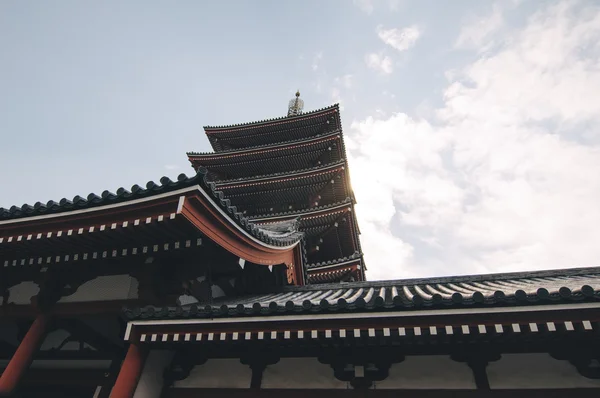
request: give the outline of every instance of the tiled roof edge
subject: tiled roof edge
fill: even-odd
[[[339,108],[339,104],[335,102],[335,104],[308,112],[306,112],[296,116],[283,116],[269,119],[265,119],[258,121],[234,124],[230,125],[210,126],[204,126],[203,128],[206,130],[214,130],[227,129],[247,127],[253,127],[262,124],[264,124],[286,120],[296,120],[319,113]]]
[[[106,190],[100,195],[90,193],[86,199],[78,195],[71,200],[64,198],[57,202],[51,200],[44,204],[37,202],[32,206],[25,203],[22,207],[13,206],[8,209],[0,208],[0,221],[21,219],[40,215],[55,214],[118,203],[156,195],[192,186],[197,184],[214,199],[217,204],[227,213],[230,218],[253,236],[265,243],[277,246],[285,246],[298,242],[304,235],[300,232],[294,233],[285,238],[276,238],[271,236],[236,209],[222,192],[217,190],[213,183],[206,181],[207,170],[201,167],[194,176],[189,177],[182,173],[178,177],[176,182],[165,176],[160,179],[160,185],[150,180],[144,188],[136,184],[132,186],[130,191],[122,187],[116,189],[116,194]]]
[[[334,136],[343,134],[341,127],[335,131],[325,134],[317,134],[311,137],[284,141],[273,143],[252,146],[240,149],[236,149],[216,152],[186,152],[187,157],[194,156],[222,156],[234,154],[238,152],[242,152],[251,151],[259,149],[267,149],[273,146],[280,146],[286,144],[293,145],[320,138],[329,138]]]
[[[361,259],[363,256],[363,254],[359,252],[356,252],[352,254],[352,255],[344,257],[322,262],[312,263],[307,265],[307,269],[319,269],[317,268],[333,265],[342,263],[350,261],[357,260]]]
[[[327,210],[327,209],[346,204],[352,205],[353,203],[352,198],[348,197],[342,201],[336,202],[331,204],[323,205],[307,209],[295,210],[288,211],[276,213],[268,213],[256,215],[249,216],[249,219],[253,221],[260,218],[273,217],[285,216],[300,215],[307,213],[311,213],[316,211]]]
[[[349,288],[382,287],[404,285],[419,285],[444,283],[481,282],[516,279],[555,277],[564,277],[600,274],[600,266],[589,266],[591,267],[567,268],[550,270],[532,271],[526,271],[506,273],[495,273],[437,277],[384,280],[353,282],[344,282],[343,286]],[[302,290],[314,290],[340,288],[340,283],[333,284],[325,284],[301,286],[290,286],[285,288],[285,291]]]
[[[346,159],[340,159],[339,161],[326,164],[303,169],[299,169],[286,172],[280,172],[260,175],[248,177],[243,177],[224,180],[220,180],[214,181],[217,185],[254,180],[288,175],[291,174],[301,173],[319,170],[337,166],[346,166]]]

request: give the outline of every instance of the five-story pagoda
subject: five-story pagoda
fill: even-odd
[[[224,126],[206,126],[204,130],[215,153],[188,152],[188,157],[195,170],[207,169],[207,176],[234,206],[256,224],[265,226],[277,222],[299,218],[301,231],[305,233],[303,264],[305,284],[365,280],[363,259],[360,246],[358,226],[354,212],[355,200],[350,181],[338,104],[303,114],[303,102],[298,91],[296,97],[290,101],[287,116],[263,121]]]

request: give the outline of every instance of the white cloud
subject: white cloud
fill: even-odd
[[[401,7],[401,0],[389,0],[388,3],[389,7],[391,11],[398,11]]]
[[[444,105],[435,113],[439,119],[429,119],[431,112],[419,119],[400,112],[388,118],[370,117],[352,124],[347,139],[353,186],[358,200],[357,212],[362,233],[361,239],[371,279],[480,272],[493,272],[591,265],[599,265],[600,247],[593,238],[600,235],[600,208],[597,204],[600,193],[600,103],[597,99],[600,86],[600,9],[561,3],[539,11],[528,20],[525,27],[510,34],[493,53],[486,53],[477,60],[447,75],[449,82],[444,94]],[[483,47],[494,37],[480,42]]]
[[[417,26],[415,25],[401,29],[395,28],[384,30],[382,26],[377,26],[377,33],[379,38],[386,44],[399,51],[406,51],[415,45],[421,34],[421,32]]]
[[[372,13],[374,9],[374,0],[353,0],[353,4],[359,8],[364,12],[368,14]]]
[[[393,64],[391,58],[382,54],[370,53],[365,56],[365,61],[368,67],[381,73],[386,74],[391,74],[393,71]]]
[[[311,66],[311,67],[313,71],[317,71],[319,67],[321,61],[323,57],[323,52],[321,51],[319,52],[318,52],[313,56],[313,60]]]
[[[331,99],[334,103],[338,103],[340,107],[340,110],[343,110],[344,108],[343,104],[344,102],[341,96],[341,93],[339,88],[335,87],[331,89]]]
[[[338,84],[347,89],[349,89],[352,87],[354,78],[352,74],[347,74],[342,76],[334,78],[334,83]]]
[[[165,169],[170,170],[174,170],[179,169],[179,165],[171,164],[167,164],[169,165],[164,165]]]
[[[494,4],[491,14],[484,16],[470,16],[465,22],[455,43],[455,48],[468,49],[478,49],[481,51],[487,50],[493,43],[489,41],[495,32],[503,26],[504,20],[501,9],[498,4]]]

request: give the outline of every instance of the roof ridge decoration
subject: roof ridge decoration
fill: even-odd
[[[269,147],[282,146],[287,146],[291,144],[297,144],[313,140],[316,140],[324,138],[335,138],[336,135],[341,135],[342,129],[340,128],[326,134],[317,134],[313,136],[306,138],[301,138],[293,140],[289,140],[266,144],[252,146],[246,147],[239,149],[233,149],[225,150],[217,152],[186,152],[187,157],[200,156],[223,156],[235,154],[239,152],[251,152],[258,149],[268,149]]]
[[[215,180],[214,182],[219,186],[226,184],[238,182],[270,178],[280,176],[284,176],[292,174],[302,173],[306,173],[312,171],[316,171],[322,169],[330,168],[334,168],[337,166],[346,166],[346,159],[340,159],[340,160],[333,162],[303,169],[298,169],[285,172],[279,172],[259,175],[246,177],[241,177],[223,180]]]
[[[0,221],[8,221],[41,215],[56,214],[125,202],[129,200],[139,199],[173,191],[195,185],[206,192],[215,202],[231,219],[254,237],[265,243],[277,246],[287,246],[301,240],[304,234],[298,230],[299,219],[284,221],[285,228],[280,226],[280,231],[276,234],[272,228],[264,228],[256,224],[242,213],[225,197],[224,193],[216,189],[215,184],[207,180],[207,170],[201,166],[195,175],[190,177],[183,173],[178,176],[176,182],[165,176],[160,179],[160,184],[149,181],[144,188],[136,184],[132,186],[130,190],[121,187],[116,190],[116,194],[106,190],[100,195],[93,193],[88,194],[86,199],[78,195],[71,200],[63,198],[58,202],[51,200],[44,204],[37,202],[33,205],[25,204],[20,207],[13,205],[8,209],[0,207]]]
[[[311,111],[302,113],[302,114],[294,116],[284,116],[273,118],[265,119],[258,121],[228,125],[212,126],[204,126],[203,128],[206,130],[235,129],[246,127],[253,127],[274,122],[287,121],[292,121],[305,118],[316,114],[332,110],[339,110],[339,104],[335,102],[335,104],[325,107]],[[215,131],[214,133],[219,133]]]

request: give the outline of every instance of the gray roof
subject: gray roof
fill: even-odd
[[[416,309],[441,309],[445,308],[531,305],[589,301],[598,301],[600,297],[600,267],[561,270],[418,279],[326,284],[284,288],[278,292],[219,301],[215,300],[212,304],[201,303],[177,307],[150,307],[125,309],[124,314],[128,319],[143,318],[238,317],[253,315],[280,315],[306,313],[386,311],[408,311]]]
[[[50,200],[46,204],[38,202],[33,205],[25,204],[21,206],[13,206],[8,209],[0,207],[0,221],[17,219],[41,215],[52,214],[103,206],[157,195],[196,185],[209,194],[221,209],[225,211],[232,220],[255,237],[265,243],[277,246],[287,246],[301,240],[304,234],[298,231],[298,220],[287,221],[278,227],[285,229],[286,233],[274,233],[272,229],[278,226],[273,226],[268,230],[259,225],[255,224],[240,212],[231,203],[215,185],[206,179],[207,169],[200,168],[194,176],[189,177],[184,174],[180,174],[176,182],[162,176],[159,183],[150,180],[144,188],[136,184],[132,186],[130,190],[121,187],[114,193],[106,190],[100,195],[92,193],[84,197],[77,195],[71,200],[64,198],[57,202]]]

